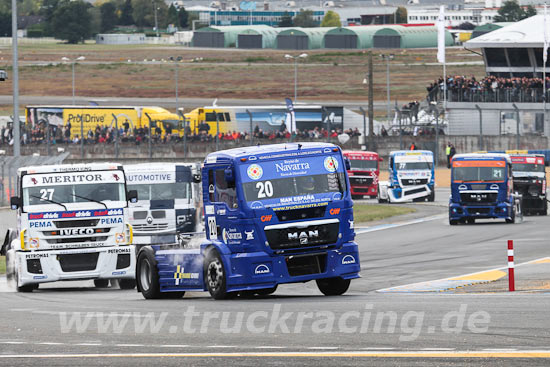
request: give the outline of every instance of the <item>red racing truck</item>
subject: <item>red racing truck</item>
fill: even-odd
[[[376,198],[378,193],[379,169],[379,161],[382,160],[376,152],[364,151],[343,151],[344,157],[348,158],[351,164],[351,169],[347,171],[349,178],[352,198],[356,199],[368,196],[371,198]]]

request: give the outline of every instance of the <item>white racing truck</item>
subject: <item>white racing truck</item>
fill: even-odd
[[[128,189],[138,191],[139,202],[130,204],[130,219],[134,232],[134,244],[137,250],[144,245],[181,243],[187,235],[191,235],[199,231],[203,228],[200,216],[202,212],[200,208],[201,199],[199,182],[201,178],[200,163],[147,163],[145,164],[125,165],[124,170],[126,174]]]
[[[68,280],[80,280],[93,279],[96,287],[106,287],[110,279],[118,279],[120,288],[129,289],[135,287],[135,251],[132,242],[132,228],[128,221],[128,201],[137,201],[137,193],[126,189],[125,177],[122,165],[110,163],[96,164],[55,165],[19,168],[17,181],[19,196],[11,197],[11,208],[17,211],[17,229],[9,229],[1,251],[6,255],[7,281],[15,283],[17,291],[30,292],[41,283]]]
[[[380,181],[378,191],[378,201],[381,203],[386,202],[395,203],[411,201],[434,201],[435,197],[434,166],[434,160],[432,151],[418,150],[406,150],[402,151],[394,151],[390,152],[388,169],[389,173],[389,177],[388,181]]]

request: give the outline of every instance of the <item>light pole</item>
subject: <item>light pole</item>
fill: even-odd
[[[391,99],[390,98],[390,61],[394,59],[394,54],[381,54],[380,57],[384,60],[386,60],[386,66],[387,66],[386,70],[387,98],[387,117],[388,123],[390,120],[391,108],[390,103]]]
[[[77,61],[81,61],[85,60],[85,56],[80,56],[75,59],[70,59],[66,57],[62,57],[61,60],[64,62],[71,62],[72,66],[72,104],[75,105],[75,64]]]
[[[176,111],[178,111],[178,90],[179,92],[178,83],[178,78],[179,80],[178,73],[178,63],[182,61],[184,59],[180,56],[176,57],[172,57],[172,55],[169,59],[173,62],[174,62],[175,66],[174,73],[175,71],[175,99]]]
[[[157,39],[159,37],[158,20],[157,11],[158,9],[156,5],[156,2],[157,1],[153,0],[154,12],[155,27],[156,33],[156,35]]]
[[[17,4],[16,0],[11,0],[12,12],[12,49],[13,69],[12,73],[13,83],[13,128],[14,148],[13,153],[14,157],[20,157],[20,132],[19,109],[19,87],[18,64],[18,50],[17,27]]]
[[[302,54],[295,56],[294,56],[287,54],[284,56],[286,59],[290,59],[294,60],[294,103],[297,103],[297,63],[299,59],[303,59],[308,57],[307,53],[302,53]]]

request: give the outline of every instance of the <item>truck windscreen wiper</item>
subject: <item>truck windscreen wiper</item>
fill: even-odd
[[[335,173],[339,190],[343,198],[344,192],[344,188],[341,181],[339,174],[336,168],[337,167],[333,157],[331,156],[330,156],[332,163],[335,168]]]
[[[75,197],[83,199],[88,201],[97,203],[102,205],[107,209],[108,209],[107,205],[104,202],[96,200],[91,198],[80,196],[81,195],[72,194],[73,197]]]
[[[31,195],[29,196],[38,199],[42,201],[45,201],[62,206],[65,210],[66,211],[68,211],[67,207],[62,203],[52,200],[35,195]]]

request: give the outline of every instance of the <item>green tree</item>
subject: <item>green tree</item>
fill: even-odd
[[[504,4],[498,11],[496,16],[493,19],[494,22],[516,22],[524,19],[536,14],[536,10],[531,6],[527,7],[527,10],[523,8],[519,5],[517,1],[513,0],[507,0]]]
[[[155,8],[156,6],[158,24],[159,28],[165,28],[167,24],[167,12],[168,8],[166,4],[163,0],[132,0],[133,13],[132,13],[135,24],[139,27],[151,27],[155,26]]]
[[[0,11],[0,37],[11,37],[12,34],[11,29],[11,11],[10,13],[2,11]]]
[[[101,19],[101,24],[100,31],[103,33],[108,32],[114,29],[118,22],[118,18],[116,14],[116,5],[112,2],[106,2],[101,5],[99,9],[100,9]]]
[[[398,24],[407,24],[408,22],[408,15],[407,10],[405,7],[401,7],[401,6],[397,8],[395,15],[395,23]]]
[[[62,0],[58,5],[53,14],[51,25],[54,37],[62,40],[66,40],[68,43],[75,44],[83,41],[91,36],[91,17],[88,9],[92,6],[82,0],[77,0],[73,1],[67,0]]]
[[[39,12],[42,5],[42,1],[40,0],[23,0],[19,2],[18,3],[17,7],[18,15],[37,15]]]
[[[313,11],[311,10],[307,10],[301,9],[299,13],[295,16],[294,21],[294,26],[299,27],[309,28],[318,26],[313,18]]]
[[[179,22],[178,21],[178,12],[174,5],[172,4],[171,4],[167,12],[167,24],[173,24],[177,27]]]
[[[60,3],[60,0],[43,0],[43,4],[41,9],[39,13],[43,16],[45,20],[44,31],[45,36],[54,36],[53,25],[53,21],[54,13]]]
[[[189,14],[184,7],[181,7],[178,11],[178,25],[183,28],[188,28],[189,26]]]
[[[90,18],[90,35],[95,35],[99,33],[101,33],[102,19],[100,8],[98,5],[98,7],[90,6],[88,9],[88,14]]]
[[[280,22],[278,23],[278,27],[292,27],[293,25],[293,21],[292,17],[288,11],[285,11],[281,18]]]
[[[122,4],[119,9],[120,14],[120,18],[119,23],[122,25],[130,25],[134,24],[134,20],[132,15],[133,13],[132,1],[130,0],[125,0]]]
[[[321,27],[342,27],[341,22],[339,14],[333,11],[329,10],[325,15],[321,23]]]

